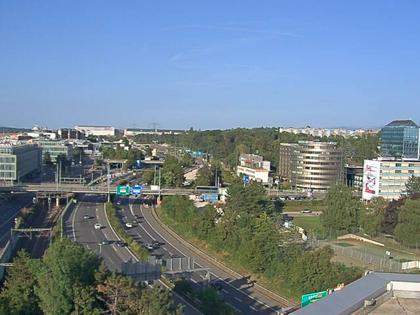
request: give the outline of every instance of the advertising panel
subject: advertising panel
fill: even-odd
[[[370,200],[375,197],[379,196],[380,169],[380,161],[368,160],[364,161],[363,177],[362,198],[365,200]]]

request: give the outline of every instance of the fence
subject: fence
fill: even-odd
[[[377,271],[392,272],[400,272],[403,270],[402,263],[394,260],[390,257],[385,255],[382,257],[368,253],[367,251],[334,245],[332,245],[334,252],[338,255],[349,257],[358,260],[364,264],[364,265],[368,266]]]

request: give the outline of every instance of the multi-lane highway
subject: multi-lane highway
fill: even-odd
[[[120,271],[122,262],[133,261],[137,261],[137,259],[131,251],[126,247],[121,247],[117,246],[116,242],[119,238],[112,229],[105,214],[104,205],[104,198],[99,196],[94,196],[84,195],[75,207],[71,208],[69,212],[66,214],[64,228],[68,237],[80,243],[88,249],[93,251],[103,258],[104,262],[109,269],[113,271]],[[196,315],[201,313],[182,299],[178,295],[174,294],[174,300],[176,304],[183,304],[185,308],[184,313],[188,315]],[[103,227],[100,229],[95,229],[94,226],[97,222]],[[105,240],[111,241],[111,243],[106,245],[99,245]]]
[[[139,224],[134,227],[129,229],[129,233],[141,243],[149,243],[156,241],[163,244],[159,249],[153,250],[155,255],[166,257],[194,257],[195,261],[195,268],[208,268],[213,280],[221,279],[221,286],[220,290],[223,295],[224,300],[231,306],[242,314],[275,314],[282,311],[282,307],[288,306],[287,301],[266,292],[262,293],[262,288],[258,289],[250,284],[244,277],[228,269],[222,265],[208,258],[204,253],[200,255],[178,237],[176,237],[165,229],[153,214],[151,207],[144,206],[139,200],[134,199],[130,202],[129,198],[121,198],[120,213],[122,219],[129,222],[137,219],[134,216],[140,217]],[[203,285],[205,281],[206,271],[197,271],[192,276],[191,281],[196,285]]]
[[[20,194],[16,196],[11,200],[1,200],[0,203],[0,250],[6,244],[10,237],[10,230],[14,225],[14,220],[18,215],[21,209],[26,206],[31,205],[32,199],[32,194]]]

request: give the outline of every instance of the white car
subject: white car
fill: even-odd
[[[132,228],[133,226],[134,225],[130,222],[128,222],[126,223],[125,224],[127,228]]]
[[[99,223],[96,223],[94,226],[95,230],[100,230],[102,227],[103,226]]]

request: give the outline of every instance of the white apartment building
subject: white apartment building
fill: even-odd
[[[365,200],[370,200],[375,197],[382,197],[389,200],[394,199],[398,199],[405,194],[407,180],[412,176],[420,177],[420,160],[393,160],[389,159],[385,160],[377,159],[379,160],[364,160],[363,179],[362,198]]]
[[[110,126],[75,126],[76,130],[83,133],[87,136],[91,135],[94,136],[115,136],[115,128]]]
[[[251,154],[241,154],[239,158],[239,164],[236,171],[238,176],[245,176],[243,175],[249,176],[249,179],[255,181],[260,182],[264,184],[268,184],[271,182],[271,178],[269,177],[270,165],[270,161],[264,161],[262,156]]]

